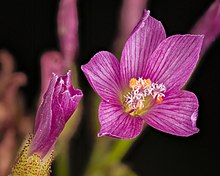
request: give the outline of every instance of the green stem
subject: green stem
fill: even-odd
[[[119,163],[133,144],[135,141],[135,139],[131,139],[133,140],[117,140],[114,145],[112,149],[108,154],[107,158],[107,162],[111,164],[115,163]]]
[[[57,157],[56,156],[55,165],[55,175],[58,176],[70,176],[69,163],[69,158],[68,151],[70,150],[66,149],[69,147],[65,147],[65,149],[61,151]]]

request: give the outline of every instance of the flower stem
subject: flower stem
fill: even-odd
[[[69,149],[68,151],[68,147],[66,144],[65,149],[62,150],[56,158],[55,163],[55,175],[59,176],[63,175],[61,176],[70,176],[69,158],[68,155],[69,157],[68,153]]]
[[[108,163],[117,163],[121,161],[121,160],[125,155],[128,151],[135,141],[135,139],[131,139],[133,140],[117,140],[114,144],[113,148],[112,148],[111,152],[109,152],[107,157]]]

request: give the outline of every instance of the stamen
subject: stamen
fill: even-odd
[[[151,98],[155,99],[156,104],[157,103],[161,103],[163,101],[163,97],[165,97],[166,88],[163,84],[153,83],[152,82],[149,78],[147,79],[139,78],[138,80],[134,78],[132,78],[129,83],[129,86],[132,90],[125,95],[125,101],[124,101],[127,105],[129,109],[128,108],[128,112],[132,112],[133,113],[137,110],[141,111],[142,110],[146,107],[149,106],[149,102],[153,102],[149,99]]]
[[[157,103],[161,103],[163,100],[162,96],[158,96],[156,100]]]
[[[135,88],[137,83],[137,80],[134,78],[133,77],[130,81],[129,87],[131,88]]]
[[[146,79],[146,83],[149,85],[151,85],[151,81],[148,77],[148,79]]]
[[[142,110],[144,106],[143,102],[142,101],[138,101],[136,105],[136,109],[137,108],[140,110]]]

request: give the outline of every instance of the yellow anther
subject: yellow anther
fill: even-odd
[[[151,85],[151,80],[149,79],[144,79],[142,84],[140,85],[144,87]]]
[[[162,96],[157,96],[156,101],[156,103],[161,103],[163,100]]]
[[[148,85],[151,85],[151,80],[149,78],[145,80]]]
[[[134,78],[132,78],[129,83],[130,83],[129,86],[131,88],[136,88],[137,86],[137,80]]]

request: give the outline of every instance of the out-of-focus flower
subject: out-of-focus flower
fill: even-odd
[[[204,36],[198,35],[175,35],[167,38],[163,27],[161,23],[149,15],[149,11],[144,11],[143,17],[131,34],[123,49],[120,64],[112,53],[104,51],[97,53],[88,64],[82,66],[83,71],[92,87],[102,99],[99,109],[99,119],[101,126],[98,136],[108,136],[118,138],[134,138],[141,132],[144,120],[149,125],[164,132],[180,136],[189,136],[200,131],[196,126],[198,107],[198,101],[196,96],[191,92],[180,90],[184,85],[190,76],[198,60],[199,54]]]
[[[50,165],[52,161],[53,155],[53,149],[58,137],[62,131],[66,123],[76,109],[79,102],[83,95],[81,90],[72,88],[71,72],[69,71],[66,75],[58,77],[57,75],[53,74],[47,91],[44,96],[43,101],[39,108],[36,116],[34,136],[29,138],[19,156],[12,170],[12,174],[19,175],[48,175],[50,170]]]
[[[205,35],[201,53],[202,56],[210,46],[215,39],[220,35],[220,0],[215,0],[208,10],[206,12],[199,20],[193,28],[192,27],[191,33],[194,34],[203,34]]]
[[[78,45],[78,25],[77,8],[77,4],[76,0],[60,0],[59,9],[58,8],[57,26],[58,36],[59,38],[60,52],[56,51],[49,51],[44,53],[41,57],[41,90],[40,101],[42,100],[42,96],[43,96],[48,87],[49,82],[51,73],[54,73],[58,75],[62,75],[63,74],[68,70],[72,68],[73,60],[76,56]]]
[[[126,41],[133,29],[141,18],[143,10],[146,8],[148,0],[123,0],[121,9],[120,13],[120,17],[118,27],[118,34],[116,39],[114,43],[114,47],[115,55],[120,58],[121,52]]]
[[[24,118],[24,104],[22,100],[21,93],[19,89],[26,84],[27,80],[26,75],[21,72],[15,72],[15,68],[14,59],[12,55],[8,51],[4,50],[0,50],[0,66],[1,64],[0,73],[0,131],[0,175],[7,175],[11,167],[14,157],[18,143],[17,138],[23,138],[27,133],[31,131],[32,127],[31,118]],[[22,128],[20,127],[22,122]]]
[[[0,142],[0,175],[2,176],[6,176],[8,174],[12,163],[16,148],[16,133],[14,129],[13,128],[9,128],[2,134],[0,135],[4,135],[2,140]]]
[[[67,69],[71,68],[72,64],[73,61],[76,56],[76,52],[78,47],[78,25],[77,6],[77,1],[75,0],[60,0],[58,15],[57,22],[58,26],[58,33],[60,45],[60,49],[62,54],[63,54],[64,60],[64,64]]]
[[[64,74],[64,68],[62,55],[58,52],[56,51],[49,51],[45,53],[41,56],[41,91],[40,102],[43,100],[43,96],[48,88],[49,83],[51,78],[51,74],[54,73],[58,75],[60,75]]]
[[[59,42],[60,50],[59,52],[55,51],[45,52],[41,58],[41,83],[40,103],[43,98],[42,98],[44,94],[47,89],[49,82],[49,74],[54,73],[58,75],[62,75],[67,70],[72,69],[74,73],[74,80],[77,85],[77,72],[75,72],[75,66],[73,61],[77,58],[78,42],[78,27],[77,4],[77,0],[60,0],[57,17],[57,29]],[[62,152],[62,156],[66,156],[69,141],[72,136],[76,130],[79,123],[81,119],[81,108],[78,108],[78,111],[74,114],[78,117],[77,119],[71,118],[67,123],[60,137],[57,147],[57,152],[58,156]],[[64,165],[58,163],[64,161],[62,159],[57,159],[58,166]],[[68,166],[65,164],[66,170],[68,170]],[[57,171],[59,172],[59,168],[61,167],[57,167]],[[74,123],[71,121],[74,120]],[[63,143],[65,140],[65,144]]]

